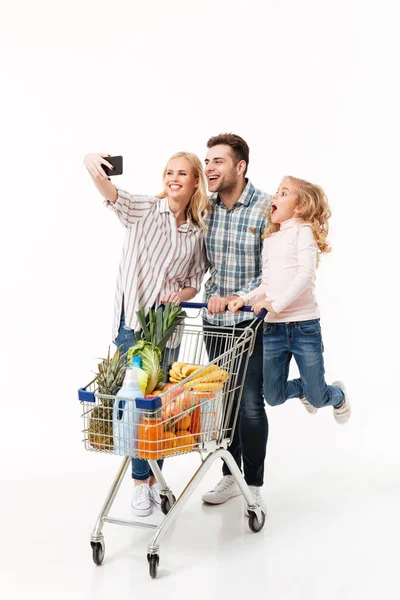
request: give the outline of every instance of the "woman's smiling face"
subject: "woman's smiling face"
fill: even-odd
[[[188,203],[193,195],[197,186],[198,182],[193,172],[193,169],[188,159],[184,157],[178,157],[173,159],[168,163],[164,179],[164,183],[168,198],[177,202]]]

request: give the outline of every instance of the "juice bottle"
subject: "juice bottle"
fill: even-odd
[[[140,412],[139,418],[138,435],[138,454],[139,458],[156,460],[160,458],[163,450],[164,426],[162,422],[161,407],[162,405],[160,396],[149,398],[137,399],[136,405]]]

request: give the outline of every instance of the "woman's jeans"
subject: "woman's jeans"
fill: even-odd
[[[326,384],[323,354],[323,344],[319,319],[287,323],[265,323],[263,329],[263,362],[264,396],[267,403],[272,406],[283,404],[288,398],[304,398],[316,408],[341,405],[345,396],[340,388]],[[289,365],[293,355],[300,373],[300,378],[288,381]]]
[[[115,345],[120,348],[122,353],[127,352],[130,347],[136,345],[136,337],[135,339],[134,331],[125,325],[124,307],[122,306],[120,325],[117,337],[114,341]],[[153,474],[150,468],[148,461],[144,459],[132,458],[132,478],[137,480],[146,481]],[[158,460],[158,465],[162,468],[163,464],[163,460]]]

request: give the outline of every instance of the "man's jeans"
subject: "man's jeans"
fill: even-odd
[[[256,321],[252,326],[259,324],[256,336],[253,354],[249,359],[247,372],[242,395],[238,418],[232,442],[228,449],[241,470],[243,458],[243,469],[245,479],[248,485],[263,486],[264,466],[268,436],[268,422],[265,410],[262,389],[263,381],[262,376],[263,372],[262,367],[263,354],[262,337],[262,324]],[[206,341],[206,347],[210,362],[225,351],[225,346],[222,342],[216,346]],[[203,319],[204,331],[214,333],[226,332],[227,328],[219,328]],[[252,321],[244,321],[235,326],[235,331],[239,337],[245,328],[251,325]],[[223,475],[231,475],[228,468],[224,462],[223,467]],[[245,361],[245,356],[242,364],[238,380],[241,382],[241,375]]]
[[[133,330],[126,326],[125,323],[124,309],[122,306],[120,325],[117,337],[114,342],[117,347],[120,347],[121,353],[127,352],[130,347],[136,345],[136,339]],[[144,459],[132,458],[132,478],[138,480],[145,481],[153,474],[150,468],[148,461]],[[163,465],[163,460],[159,460],[158,463],[161,469]]]
[[[325,381],[325,373],[323,355],[323,344],[319,319],[288,323],[265,323],[263,329],[263,352],[264,394],[266,402],[272,406],[282,404],[289,398],[304,398],[316,408],[332,405],[336,406],[340,405],[345,397],[341,389],[335,386],[328,386]],[[288,381],[289,365],[293,355],[300,373],[300,378]]]

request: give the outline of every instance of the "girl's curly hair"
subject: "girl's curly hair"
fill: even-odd
[[[311,225],[313,233],[318,249],[318,263],[320,254],[330,252],[331,248],[326,240],[328,235],[329,227],[328,223],[331,213],[324,190],[319,186],[298,178],[291,176],[285,176],[282,181],[287,180],[294,185],[298,195],[297,205],[301,210],[300,218]],[[264,232],[263,238],[268,237],[280,229],[280,224],[275,224],[270,221],[271,211],[271,206],[269,206],[265,214],[269,220],[268,224]]]

